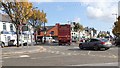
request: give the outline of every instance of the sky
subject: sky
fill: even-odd
[[[33,3],[34,7],[38,7],[37,9],[41,10],[45,10],[44,11],[47,15],[48,23],[45,25],[49,26],[53,26],[57,23],[64,24],[68,23],[68,21],[70,22],[74,21],[78,22],[85,27],[89,27],[97,29],[99,31],[112,31],[113,25],[116,20],[116,15],[114,14],[118,14],[118,0],[99,0],[101,1],[95,0],[28,0]]]

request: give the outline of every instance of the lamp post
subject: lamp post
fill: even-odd
[[[37,44],[36,38],[37,40],[36,36],[35,25],[34,23],[36,22],[34,20],[32,25],[33,25],[34,39],[36,43]],[[39,8],[37,7],[33,7],[32,10],[33,12],[33,10]],[[31,40],[33,46],[32,35],[31,33],[31,35]]]
[[[44,45],[46,42],[46,33],[45,22],[44,23]]]

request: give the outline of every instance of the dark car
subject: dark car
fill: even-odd
[[[120,38],[116,38],[115,40],[115,44],[116,46],[120,46]]]
[[[95,50],[100,50],[102,48],[106,49],[105,50],[109,49],[112,45],[109,40],[105,39],[93,38],[94,39],[89,39],[85,41],[87,42],[80,43],[79,46],[80,49],[89,48],[91,48]]]

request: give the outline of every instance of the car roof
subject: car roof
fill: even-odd
[[[102,38],[90,38],[93,39],[102,40],[106,40],[108,39]]]

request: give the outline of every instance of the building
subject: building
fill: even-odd
[[[0,40],[3,44],[7,46],[8,45],[8,41],[13,40],[13,39],[16,40],[17,39],[16,30],[16,29],[13,23],[11,23],[10,18],[6,15],[0,14],[0,26],[1,24],[0,31]],[[23,27],[22,25],[23,29],[27,28],[25,27],[28,26],[29,30],[30,31],[26,30],[23,31],[22,29],[22,33],[20,30],[20,39],[25,41],[28,42],[29,41],[30,42],[33,37],[34,39],[33,35],[33,31],[32,26],[28,25],[23,25]]]
[[[79,41],[80,37],[79,39],[80,35],[79,32],[75,32],[74,29],[74,23],[76,22],[71,22],[71,37],[73,42]]]
[[[37,30],[37,39],[41,39],[40,40],[42,43],[42,39],[45,35],[45,37],[52,37],[53,39],[57,39],[58,35],[58,24],[54,25],[56,26],[46,26],[45,30],[43,26],[38,32]],[[46,29],[46,33],[45,31]]]

